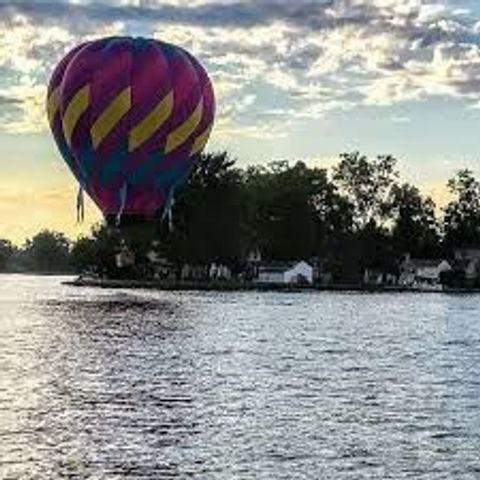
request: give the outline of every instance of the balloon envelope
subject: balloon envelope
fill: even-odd
[[[129,217],[151,217],[169,206],[175,188],[183,182],[208,140],[214,119],[215,102],[212,85],[205,70],[195,58],[182,48],[156,40],[125,37],[111,37],[85,43],[74,48],[58,64],[51,77],[48,91],[47,108],[50,127],[61,154],[78,181],[107,218],[122,215]]]

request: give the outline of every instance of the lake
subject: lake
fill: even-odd
[[[480,471],[480,296],[435,294],[380,294],[320,292],[283,293],[253,292],[162,292],[142,290],[101,290],[63,286],[61,277],[0,276],[0,479],[274,479],[479,479]]]

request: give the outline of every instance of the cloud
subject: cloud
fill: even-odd
[[[22,102],[20,99],[12,97],[13,96],[2,94],[0,94],[0,106],[20,105]]]
[[[0,103],[4,103],[7,107],[0,112],[0,121],[4,131],[11,133],[28,133],[41,131],[47,128],[44,102],[45,98],[45,89],[44,85],[36,84],[30,77],[23,75],[17,82],[6,88],[0,90]],[[9,110],[8,106],[14,107]]]
[[[43,25],[59,22],[74,22],[77,26],[87,22],[105,23],[115,21],[128,22],[126,21],[162,22],[172,24],[186,24],[207,27],[235,27],[249,28],[271,23],[278,20],[293,24],[307,24],[317,28],[328,25],[335,21],[358,21],[362,19],[356,18],[333,19],[325,12],[333,2],[309,1],[298,1],[294,2],[274,0],[257,2],[244,1],[226,2],[195,2],[185,7],[185,2],[138,1],[134,2],[101,2],[31,1],[25,0],[0,4],[0,13],[7,16],[20,15],[34,18]]]
[[[85,30],[80,38],[72,32],[69,24],[62,26],[55,25],[47,26],[40,26],[36,18],[31,18],[17,14],[8,9],[11,15],[0,20],[0,95],[3,105],[12,107],[3,109],[0,113],[0,130],[21,133],[42,131],[47,128],[45,110],[46,88],[48,77],[56,62],[78,41],[90,38],[95,34],[102,34],[109,35],[117,33],[123,28],[116,22],[103,25],[101,29],[94,32],[90,30]]]
[[[0,89],[1,98],[10,98],[8,121],[4,113],[0,128],[24,131],[39,126],[37,117],[33,123],[28,114],[38,104],[49,72],[65,51],[79,41],[101,35],[137,32],[183,45],[197,55],[208,68],[214,82],[219,107],[220,131],[224,135],[238,135],[239,130],[255,136],[259,119],[268,118],[275,126],[269,129],[278,133],[287,112],[291,121],[303,122],[322,117],[330,112],[375,105],[379,107],[421,100],[433,96],[453,97],[472,105],[480,105],[480,19],[467,9],[450,6],[437,0],[267,0],[263,1],[195,0],[187,2],[178,0],[42,1],[23,0],[0,4],[0,66],[14,72],[13,86]]]

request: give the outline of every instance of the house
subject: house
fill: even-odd
[[[251,280],[258,277],[260,267],[262,262],[262,258],[261,253],[259,249],[252,249],[248,254],[245,259],[245,263],[243,275],[247,280]]]
[[[261,263],[262,259],[262,256],[260,251],[257,247],[257,249],[254,249],[250,250],[247,256],[247,262],[250,263],[256,264]]]
[[[383,270],[368,268],[369,269],[365,269],[363,277],[363,284],[367,285],[376,286],[383,285],[384,283],[384,274]]]
[[[412,259],[408,254],[400,266],[399,284],[402,286],[421,287],[432,287],[441,285],[441,277],[443,273],[451,271],[452,267],[448,261],[440,259],[433,260],[427,259]]]
[[[151,273],[155,279],[170,280],[175,280],[176,273],[175,265],[171,262],[165,258],[160,256],[156,251],[152,249],[146,255],[151,267]]]
[[[200,264],[184,264],[181,269],[180,276],[181,280],[192,281],[207,281],[209,278],[210,269],[208,265]]]
[[[210,266],[209,271],[209,279],[212,280],[230,280],[232,276],[231,270],[228,266],[220,264],[218,265],[214,263],[213,262]]]
[[[368,268],[364,270],[363,280],[363,284],[370,286],[389,286],[396,285],[398,280],[397,276],[391,273],[385,271],[382,269]]]
[[[118,268],[122,268],[131,267],[135,265],[135,253],[124,244],[123,244],[118,252],[115,256],[115,263]]]
[[[480,249],[468,248],[464,248],[462,249],[456,249],[454,253],[454,256],[455,260],[460,260],[464,259],[473,260],[480,260]]]
[[[328,270],[328,266],[326,258],[318,257],[311,257],[307,263],[311,265],[313,269],[313,283],[320,285],[328,285],[332,283],[332,273]]]
[[[477,282],[480,277],[480,249],[468,248],[470,249],[456,249],[454,253],[454,258],[452,262],[454,277],[459,278],[463,278],[462,282],[463,286],[472,286],[477,283]]]
[[[308,263],[304,261],[298,262],[281,262],[273,263],[261,266],[259,268],[258,276],[256,280],[258,283],[281,284],[313,284],[313,267]]]

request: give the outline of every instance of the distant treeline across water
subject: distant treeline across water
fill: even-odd
[[[290,163],[282,161],[242,168],[225,152],[203,155],[185,186],[178,191],[173,211],[173,230],[165,224],[128,226],[119,231],[102,225],[95,226],[90,235],[72,242],[59,232],[42,231],[19,247],[0,239],[0,271],[81,271],[88,267],[115,276],[115,256],[123,239],[135,253],[137,265],[141,265],[152,248],[162,257],[175,264],[208,264],[214,262],[228,265],[234,274],[241,272],[253,251],[266,261],[318,259],[336,282],[355,282],[361,280],[366,269],[396,272],[400,259],[408,253],[415,258],[450,258],[456,248],[480,248],[480,183],[469,169],[460,170],[446,182],[453,198],[441,210],[414,185],[405,182],[400,178],[397,159],[390,154],[370,158],[358,152],[340,154],[338,163],[331,169],[307,166],[304,162]]]

